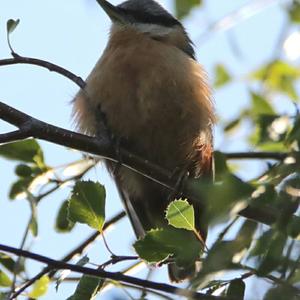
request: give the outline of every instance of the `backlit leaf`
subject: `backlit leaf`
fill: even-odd
[[[0,156],[2,156],[8,159],[21,161],[29,163],[34,163],[40,165],[42,165],[44,161],[43,154],[42,150],[38,143],[33,139],[28,139],[22,141],[14,142],[10,143],[0,146]]]
[[[187,15],[190,11],[192,9],[197,6],[199,6],[202,4],[202,0],[188,0],[190,1],[182,0],[176,0],[175,3],[176,9],[175,7],[176,12],[176,16],[180,19]]]
[[[300,4],[299,0],[293,0],[291,5],[290,6],[288,13],[289,13],[289,16],[291,20],[292,21],[296,23],[300,23]]]
[[[187,200],[183,200],[179,199],[181,200],[176,200],[170,203],[167,209],[166,213],[166,217],[169,223],[169,225],[171,225],[176,228],[186,229],[189,230],[193,231],[195,228],[195,220],[194,210],[193,206],[189,204]]]
[[[214,86],[217,88],[221,87],[230,82],[231,80],[231,76],[227,70],[224,65],[218,64],[215,67],[215,79]]]
[[[105,217],[105,191],[104,187],[100,183],[96,183],[91,181],[77,181],[73,189],[71,197],[69,201],[69,207],[68,211],[69,215],[69,219],[73,222],[77,222],[86,224],[95,229],[101,231],[104,223]]]
[[[29,293],[29,297],[32,298],[37,298],[42,296],[46,294],[50,281],[49,277],[46,275],[44,275],[38,280],[34,283],[32,291]]]
[[[163,261],[170,256],[172,256],[178,266],[185,266],[190,265],[194,263],[196,259],[200,257],[202,250],[202,245],[196,238],[192,232],[180,229],[176,229],[169,226],[167,228],[159,229],[154,229],[148,232],[143,239],[138,240],[134,245],[135,250],[141,258],[145,260],[149,263],[157,263]]]
[[[0,271],[0,286],[5,287],[10,287],[12,283],[11,279],[1,270]]]

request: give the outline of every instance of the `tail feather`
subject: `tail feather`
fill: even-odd
[[[184,267],[180,267],[175,264],[176,263],[172,263],[168,265],[168,271],[169,277],[172,282],[180,282],[187,279],[194,277],[194,276],[196,272],[196,268],[195,264],[188,266]]]

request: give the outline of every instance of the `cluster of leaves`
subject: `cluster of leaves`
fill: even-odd
[[[294,176],[282,182],[282,180],[297,170],[299,165],[297,155],[293,164],[279,163],[264,174],[264,180],[256,181],[249,183],[243,181],[230,172],[224,155],[217,151],[215,155],[216,165],[216,185],[208,184],[194,180],[189,181],[190,188],[206,199],[209,204],[205,215],[203,219],[210,224],[214,224],[230,220],[231,213],[251,202],[256,207],[267,207],[280,210],[278,221],[269,229],[264,229],[263,234],[257,234],[258,223],[250,220],[244,220],[234,238],[227,240],[223,240],[224,232],[215,242],[210,249],[206,249],[200,236],[195,227],[195,216],[194,207],[186,200],[181,199],[171,202],[166,211],[165,217],[170,225],[163,228],[157,228],[147,232],[144,238],[134,243],[134,248],[139,257],[151,264],[161,265],[170,262],[174,262],[179,266],[185,267],[198,261],[202,260],[202,269],[191,282],[193,289],[204,289],[208,294],[223,288],[223,294],[229,296],[234,293],[242,299],[245,289],[245,284],[242,277],[229,280],[210,280],[214,274],[221,271],[236,270],[248,271],[260,277],[267,277],[274,272],[289,274],[284,286],[288,286],[291,294],[295,293],[293,285],[299,282],[297,267],[299,262],[291,257],[291,251],[286,252],[286,247],[295,246],[295,242],[290,238],[298,238],[300,230],[300,219],[292,216],[298,204],[298,197],[291,193],[299,188],[299,178]],[[100,183],[89,181],[76,180],[70,198],[63,202],[56,221],[56,228],[61,232],[71,231],[76,222],[86,224],[101,233],[105,219],[105,189]],[[31,178],[31,182],[45,172],[49,172],[50,168],[45,165],[41,148],[35,140],[27,140],[21,142],[8,144],[0,147],[0,154],[6,158],[23,161],[16,169],[17,181],[13,186],[25,177]],[[75,292],[69,299],[81,299],[82,295],[86,295],[86,299],[91,299],[100,290],[104,283],[101,279],[83,275]],[[9,272],[19,274],[24,273],[24,266],[18,264],[9,256],[1,254],[0,264]],[[30,295],[37,298],[46,292],[49,281],[49,277],[45,276],[36,282]],[[0,286],[10,287],[12,279],[1,269]],[[30,189],[30,184],[23,186],[20,192],[28,195],[24,198],[37,199]],[[287,293],[280,284],[276,290],[268,293]],[[251,261],[251,267],[243,265],[245,261]],[[38,168],[39,172],[32,172]],[[276,188],[280,182],[280,189]]]
[[[24,199],[29,202],[31,210],[31,216],[29,221],[27,230],[30,230],[33,236],[38,236],[38,230],[37,207],[40,201],[50,194],[54,192],[67,181],[71,181],[81,177],[90,167],[87,161],[82,171],[79,167],[79,171],[74,173],[72,177],[60,181],[56,176],[55,170],[47,165],[44,160],[44,155],[42,149],[36,140],[32,139],[22,141],[8,144],[0,146],[0,156],[6,159],[20,162],[15,166],[16,181],[10,186],[9,197],[11,200],[20,199]],[[0,287],[9,288],[12,286],[12,277],[7,274],[10,273],[21,277],[26,274],[24,260],[15,260],[7,254],[0,253]],[[67,211],[69,201],[64,201],[61,206],[58,212],[54,227],[59,232],[67,232],[71,231],[75,224],[68,216]],[[27,295],[31,298],[37,298],[45,294],[50,281],[49,277],[45,275],[35,282],[31,292]],[[76,196],[72,202],[76,207]],[[77,162],[77,166],[85,161],[81,161]],[[80,214],[80,210],[77,208],[78,214]],[[5,295],[5,290],[1,295]]]

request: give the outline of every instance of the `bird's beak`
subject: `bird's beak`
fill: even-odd
[[[113,22],[117,22],[123,24],[127,24],[128,22],[128,21],[124,15],[122,13],[119,8],[113,5],[107,1],[105,0],[97,0],[98,3],[109,17]]]

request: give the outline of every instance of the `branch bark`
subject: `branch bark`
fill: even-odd
[[[18,64],[24,64],[35,65],[49,70],[49,71],[57,73],[69,79],[79,86],[82,90],[85,86],[85,82],[82,78],[78,76],[66,69],[62,67],[47,61],[35,58],[25,57],[17,55],[16,54],[13,58],[3,59],[0,60],[0,66],[4,66]]]
[[[130,152],[123,148],[117,154],[113,146],[104,140],[81,134],[54,126],[34,118],[1,102],[0,103],[0,119],[1,119],[19,128],[13,135],[16,141],[31,137],[48,141],[60,145],[99,156],[105,159],[117,162],[121,165],[136,172],[149,179],[167,188],[171,191],[175,191],[175,184],[172,171],[167,170],[144,159]],[[269,225],[274,224],[280,215],[280,211],[267,208],[249,206],[240,211],[238,215]],[[183,188],[183,194],[188,198],[197,201],[201,201],[201,197],[186,185]],[[12,142],[12,135],[2,134],[0,137],[0,143]],[[277,158],[283,159],[288,156],[294,154],[280,153]],[[251,158],[256,157],[251,152]],[[236,158],[241,158],[241,153]],[[233,155],[231,154],[229,158],[233,158]],[[268,155],[264,158],[271,158]],[[259,156],[264,156],[260,154]]]
[[[176,295],[180,295],[185,297],[189,299],[212,300],[240,300],[232,297],[225,297],[213,296],[195,292],[185,289],[174,286],[141,279],[119,273],[110,272],[97,269],[94,269],[77,265],[66,263],[62,261],[55,260],[48,257],[36,254],[31,252],[16,248],[0,244],[0,250],[6,252],[47,264],[47,266],[56,269],[67,269],[79,273],[97,277],[101,278],[114,280],[123,283],[131,284],[143,288],[147,288],[164,292]]]
[[[38,280],[44,275],[48,273],[49,278],[51,278],[56,274],[57,270],[54,269],[48,266],[47,266],[40,272],[33,277],[22,285],[14,294],[13,292],[11,299],[15,299],[17,297],[30,286],[36,282]],[[98,230],[94,233],[84,241],[81,243],[69,253],[61,259],[62,262],[66,262],[70,261],[73,257],[79,254],[82,254],[85,249],[98,238],[101,233]],[[126,215],[124,211],[123,211],[113,217],[104,224],[102,232],[104,232],[111,226],[116,223],[120,220]]]

